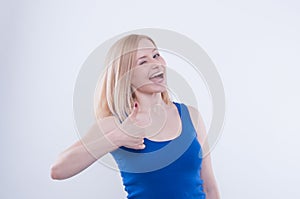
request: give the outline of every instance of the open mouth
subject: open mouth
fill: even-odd
[[[152,80],[151,79],[159,78],[163,78],[164,76],[163,72],[159,72],[154,74],[148,79]]]
[[[163,72],[158,72],[160,73],[157,73],[153,75],[149,78],[150,80],[157,83],[161,83],[164,79],[164,75]]]

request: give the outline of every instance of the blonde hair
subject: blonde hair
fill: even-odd
[[[131,34],[120,39],[112,45],[107,54],[105,60],[105,66],[104,71],[100,80],[97,85],[97,89],[99,89],[99,94],[98,99],[95,100],[96,109],[95,112],[97,120],[105,117],[115,115],[122,123],[126,118],[132,111],[134,103],[136,96],[132,89],[131,84],[131,79],[132,75],[131,70],[134,66],[136,58],[136,53],[140,39],[147,39],[151,41],[156,48],[156,43],[149,37],[145,35]],[[169,105],[171,103],[169,95],[167,91],[162,92],[161,96],[164,102]]]

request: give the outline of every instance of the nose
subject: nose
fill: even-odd
[[[159,67],[164,67],[164,63],[161,61],[157,59],[153,58],[151,58],[150,64],[151,62],[152,66],[153,69]]]
[[[154,58],[151,58],[151,63],[156,64],[160,64],[162,63],[158,60]]]
[[[160,70],[158,71],[163,70],[164,70],[165,66],[161,63],[157,62],[159,63],[153,63],[151,67],[151,70],[155,71]]]

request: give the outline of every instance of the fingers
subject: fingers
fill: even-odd
[[[141,139],[139,143],[136,147],[136,149],[144,149],[145,148],[144,139],[143,137],[142,139],[140,138],[138,139]]]
[[[139,138],[138,137],[134,138],[128,139],[127,143],[124,145],[122,145],[128,148],[137,149],[143,149],[147,146],[144,143],[144,138]]]
[[[125,145],[124,144],[125,147],[134,149],[139,150],[144,149],[146,147],[145,144],[142,144],[133,146]]]

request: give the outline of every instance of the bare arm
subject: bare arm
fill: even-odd
[[[117,118],[113,116],[109,116],[101,119],[95,122],[81,140],[78,141],[71,146],[60,154],[56,161],[51,167],[51,178],[56,179],[65,179],[73,176],[80,172],[88,167],[98,159],[104,155],[122,146],[138,150],[142,149],[146,146],[143,144],[146,130],[146,128],[136,125],[138,121],[136,117],[138,110],[136,105],[133,110],[125,120],[120,124]],[[158,126],[154,121],[149,127]],[[156,115],[159,114],[160,116],[160,112],[157,112],[154,118],[161,119]]]
[[[146,146],[143,144],[144,140],[144,135],[145,129],[135,125],[135,118],[137,111],[136,107],[133,112],[120,125],[117,119],[113,116],[106,117],[100,120],[95,122],[81,140],[78,141],[71,146],[60,154],[55,162],[51,167],[51,178],[59,180],[65,179],[73,176],[77,174],[88,167],[98,159],[104,155],[122,146],[134,149],[142,149]]]
[[[207,198],[208,199],[220,199],[220,194],[218,190],[217,184],[214,176],[211,163],[211,159],[210,154],[207,154],[204,158],[202,164],[201,174],[200,174],[204,181],[203,187],[204,185],[204,191],[206,192]]]
[[[113,120],[107,120],[105,121],[111,124],[102,125],[100,130],[98,123],[94,123],[87,132],[82,139],[77,141],[71,146],[60,154],[55,162],[51,167],[51,178],[59,180],[65,179],[73,176],[77,174],[88,167],[98,159],[104,155],[118,148],[118,145],[114,144],[113,143],[115,139],[115,132],[114,125],[112,125]]]
[[[197,131],[197,138],[200,144],[201,144],[203,157],[202,163],[202,167],[200,173],[201,176],[204,182],[203,185],[204,190],[208,199],[220,199],[220,195],[215,178],[212,167],[210,154],[208,145],[204,145],[204,141],[207,135],[206,132],[205,126],[202,118],[200,114],[197,109],[191,106],[188,106],[189,112],[191,116],[192,121],[196,131]]]

